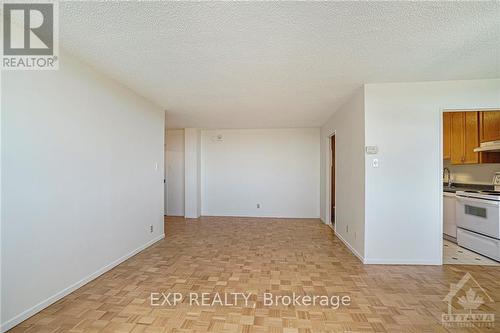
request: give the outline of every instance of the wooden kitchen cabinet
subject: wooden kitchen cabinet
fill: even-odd
[[[500,139],[500,110],[496,110],[492,111],[479,111],[479,132],[480,142],[496,141]],[[500,152],[480,152],[480,163],[500,163]]]
[[[451,121],[450,120],[451,126],[451,136],[450,134],[451,139],[450,158],[452,164],[460,164],[463,162],[464,154],[463,155],[464,149],[464,118],[462,112],[454,112],[450,113]]]
[[[479,112],[480,134],[480,142],[496,141],[500,139],[500,110],[498,111],[483,111]]]
[[[452,115],[450,112],[447,112],[443,113],[443,159],[448,160],[451,158],[451,123]]]
[[[464,160],[463,164],[472,164],[479,163],[479,153],[474,152],[474,149],[479,146],[479,112],[464,112],[464,118],[465,126],[464,133],[465,131],[464,146]]]
[[[500,110],[496,111],[477,111],[447,112],[443,113],[443,159],[448,159],[453,164],[471,164],[500,163],[500,152],[482,152],[478,153],[474,152],[475,148],[479,147],[481,142],[493,141],[500,140]]]
[[[452,164],[472,164],[479,163],[479,154],[472,151],[479,146],[479,116],[478,112],[451,112],[451,140],[450,159]]]

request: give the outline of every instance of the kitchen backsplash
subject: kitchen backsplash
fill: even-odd
[[[486,184],[491,185],[495,172],[500,172],[500,164],[485,164],[463,165],[451,165],[448,161],[444,161],[444,167],[448,167],[452,173],[453,182],[457,183],[472,184]]]

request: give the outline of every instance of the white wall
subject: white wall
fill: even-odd
[[[163,176],[164,112],[130,91],[62,53],[60,57],[61,62],[59,71],[19,71],[2,73],[2,204],[1,238],[2,266],[1,286],[2,330],[6,330],[162,237],[163,233]],[[155,228],[150,234],[150,225]]]
[[[364,92],[361,87],[352,98],[335,113],[321,128],[321,218],[326,223],[330,223],[331,181],[331,164],[330,137],[335,131],[336,147],[336,228],[337,234],[351,249],[356,255],[362,259],[364,254],[364,227],[365,223],[364,202],[365,165],[364,158]]]
[[[185,148],[185,196],[185,218],[198,218],[201,214],[201,134],[201,129],[187,128],[184,131],[185,136],[184,140]]]
[[[500,164],[496,163],[488,164],[460,165],[453,165],[448,161],[444,161],[444,166],[449,168],[451,172],[453,181],[454,183],[473,184],[480,184],[491,185],[494,176],[496,172],[500,172]]]
[[[184,170],[185,157],[184,154],[184,129],[179,129],[177,130],[167,130],[166,133],[166,176],[167,198],[167,204],[166,211],[168,216],[184,216],[184,199],[185,194],[184,189],[185,185]]]
[[[254,216],[312,218],[319,218],[319,129],[305,128],[307,129],[255,129],[233,130],[202,130],[202,214],[216,216]],[[222,135],[222,141],[217,140],[217,135]],[[257,209],[257,203],[262,207]]]
[[[498,108],[500,105],[500,80],[483,80],[407,83],[369,84],[365,85],[365,141],[367,145],[378,145],[380,168],[373,168],[371,164],[374,154],[366,157],[366,198],[365,263],[400,263],[437,264],[441,263],[442,239],[442,198],[441,177],[442,169],[441,140],[441,109]]]

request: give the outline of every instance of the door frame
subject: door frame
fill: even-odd
[[[326,165],[326,183],[327,187],[326,194],[326,200],[327,204],[325,208],[326,210],[325,223],[329,226],[336,232],[336,227],[338,223],[332,225],[331,220],[331,210],[332,200],[331,196],[332,184],[332,179],[331,175],[332,173],[331,169],[332,163],[332,148],[331,144],[333,136],[336,136],[336,131],[334,131],[328,135],[326,139],[326,148],[327,152]],[[335,177],[334,181],[335,187],[335,193],[336,199],[338,196],[337,187],[338,172],[337,153],[337,149],[335,149],[335,166],[334,164],[335,172]],[[337,223],[338,209],[337,204],[334,214],[334,219]],[[338,141],[336,137],[336,147],[338,147]]]

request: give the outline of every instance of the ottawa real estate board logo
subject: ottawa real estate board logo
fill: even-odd
[[[447,328],[483,328],[487,329],[495,327],[495,320],[494,305],[494,301],[490,296],[479,284],[470,273],[466,273],[458,283],[450,285],[450,291],[443,300],[448,304],[448,312],[442,314],[442,325]]]
[[[58,2],[25,2],[3,2],[2,9],[2,35],[3,39],[2,48],[2,69],[7,70],[57,70],[59,65],[58,57],[59,53],[58,36]]]

